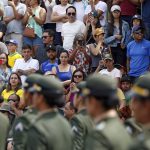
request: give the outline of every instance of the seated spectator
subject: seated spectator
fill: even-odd
[[[85,31],[85,27],[84,23],[76,19],[76,8],[73,6],[69,6],[66,10],[66,14],[68,17],[68,22],[64,23],[62,26],[62,33],[61,33],[63,41],[63,47],[67,50],[72,49],[73,44],[73,40],[74,40],[76,34],[79,33],[84,33]]]
[[[121,17],[121,10],[120,6],[116,5],[115,5],[111,7],[111,22],[106,25],[105,43],[109,45],[111,47],[111,51],[114,61],[115,64],[119,64],[125,66],[126,66],[126,47],[127,43],[129,40],[130,31],[128,23],[122,20]]]
[[[77,67],[75,68],[80,68],[82,70],[87,74],[89,72],[90,62],[91,62],[89,50],[86,46],[86,42],[85,39],[84,34],[80,34],[80,33],[76,35],[74,39],[73,45],[73,49],[71,50],[69,50],[70,57],[69,58],[69,62],[70,62],[75,66]]]
[[[12,71],[11,70],[9,65],[8,64],[8,55],[5,53],[1,53],[0,56],[0,94],[1,92],[5,87],[6,89],[6,85],[8,84],[8,81]]]
[[[57,45],[62,45],[62,36],[61,38],[62,26],[64,22],[65,24],[68,20],[68,16],[66,14],[66,9],[70,6],[72,5],[68,4],[68,0],[60,0],[59,3],[60,4],[55,5],[53,8],[51,17],[51,21],[56,23],[56,33],[55,40]]]
[[[90,68],[90,72],[95,72],[98,66],[100,61],[104,59],[104,55],[108,53],[112,53],[110,52],[110,48],[104,43],[104,35],[105,33],[103,28],[101,27],[102,28],[97,28],[94,33],[93,36],[95,40],[95,42],[88,45],[88,46],[90,53],[90,54],[92,61]]]
[[[22,52],[23,58],[18,59],[16,60],[13,68],[12,71],[18,73],[20,75],[22,83],[23,84],[27,76],[33,73],[34,73],[39,70],[39,64],[38,60],[32,58],[32,50],[30,46],[28,45],[24,45],[22,49]]]
[[[72,65],[71,65],[68,63],[69,59],[69,55],[68,51],[65,50],[61,52],[60,55],[60,59],[59,57],[60,61],[60,64],[57,66],[52,68],[52,73],[57,75],[58,78],[63,82],[64,86],[68,86],[70,85],[72,76],[74,71],[75,71],[76,67]]]
[[[107,75],[112,77],[113,78],[117,79],[118,83],[120,82],[121,74],[120,70],[119,70],[115,68],[114,67],[114,61],[111,55],[110,54],[106,54],[108,55],[105,55],[104,62],[106,69],[102,69],[99,73],[103,75]]]
[[[17,51],[17,45],[18,45],[17,41],[13,40],[8,40],[10,41],[6,41],[7,47],[9,52],[8,59],[8,63],[11,68],[13,68],[14,65],[16,60],[20,58],[22,58],[22,57]]]
[[[12,73],[8,81],[8,85],[7,85],[6,89],[3,90],[1,95],[3,96],[5,102],[7,102],[10,95],[14,94],[15,92],[21,99],[23,95],[23,91],[21,87],[22,85],[20,76],[16,73]]]
[[[85,24],[89,14],[91,13],[95,14],[93,13],[98,13],[98,16],[100,23],[101,26],[105,26],[106,22],[107,12],[107,4],[105,2],[97,0],[93,1],[94,0],[90,0],[89,3],[90,4],[86,7],[84,19]]]
[[[75,95],[76,90],[77,92],[77,84],[80,83],[80,82],[85,80],[85,76],[86,77],[84,72],[82,72],[84,71],[80,69],[76,69],[73,73],[71,81],[70,86],[67,90],[69,91],[67,95],[66,96],[66,101],[68,102],[69,101],[73,102],[74,97]]]
[[[8,50],[6,45],[2,42],[0,42],[0,53],[4,53],[8,54]]]
[[[134,40],[128,44],[127,49],[127,58],[128,74],[130,77],[132,82],[133,82],[139,77],[144,74],[148,71],[149,71],[150,61],[150,42],[144,39],[144,31],[143,27],[139,26],[134,26],[132,30],[132,33]]]
[[[50,46],[46,48],[47,55],[49,59],[46,61],[42,63],[40,68],[42,73],[45,74],[48,72],[51,72],[53,67],[54,67],[58,66],[58,62],[56,48],[54,45],[48,45]]]
[[[43,31],[42,26],[44,23],[46,19],[46,10],[43,8],[38,5],[40,5],[40,1],[38,0],[32,0],[29,4],[30,6],[27,10],[23,19],[23,24],[28,26],[32,28],[33,30],[34,28],[35,37],[33,38],[29,38],[31,37],[24,36],[23,39],[24,44],[31,45],[29,46],[33,47],[33,54],[34,56],[38,47],[42,46],[42,35]]]
[[[18,41],[18,45],[17,50],[20,54],[22,48],[22,44],[23,40],[22,42],[23,27],[22,20],[25,14],[26,10],[26,5],[22,3],[18,0],[10,0],[12,1],[8,1],[8,6],[5,7],[5,13],[4,20],[7,24],[7,29],[5,37],[6,42],[7,41],[11,39],[13,39],[17,41]]]

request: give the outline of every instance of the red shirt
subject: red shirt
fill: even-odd
[[[122,15],[129,16],[134,16],[136,13],[136,6],[133,4],[128,0],[125,0],[120,4],[121,10]]]

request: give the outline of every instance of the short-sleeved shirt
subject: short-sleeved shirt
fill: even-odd
[[[52,68],[58,66],[58,59],[56,59],[55,63],[50,63],[50,60],[48,60],[41,64],[41,69],[42,73],[46,73],[48,71],[52,71]]]
[[[138,77],[142,75],[148,71],[150,64],[150,42],[144,39],[142,41],[138,43],[134,41],[130,42],[127,47],[127,56],[130,60],[130,68],[129,75],[131,76]]]
[[[101,1],[99,1],[95,6],[95,10],[101,10],[103,13],[101,17],[100,18],[100,22],[101,26],[104,26],[106,22],[107,12],[107,4],[105,2]],[[91,6],[92,5],[88,5],[85,10],[85,15],[87,15],[92,11]]]
[[[11,90],[7,92],[6,88],[5,90],[2,91],[2,94],[1,94],[4,99],[5,102],[7,102],[10,95],[15,94],[13,93],[17,94],[21,99],[23,96],[23,91],[24,90],[20,89],[16,92],[12,90]]]
[[[14,52],[16,53],[10,54],[8,56],[8,63],[11,68],[14,66],[16,60],[20,58],[22,58],[22,57],[18,52]]]

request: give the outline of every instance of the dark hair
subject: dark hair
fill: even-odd
[[[59,58],[62,53],[66,53],[69,58],[69,52],[66,50],[62,50],[60,53]]]
[[[0,53],[0,55],[3,54],[4,54],[7,60],[6,63],[6,65],[9,69],[10,67],[8,63],[8,54],[4,53],[6,52],[1,52],[3,53]]]
[[[61,4],[60,0],[55,0],[55,1],[57,5]]]
[[[76,13],[76,8],[73,6],[69,6],[66,10],[66,15],[68,11],[68,9],[70,9],[71,8],[75,10]]]
[[[27,49],[33,50],[32,49],[32,47],[31,46],[26,44],[27,45],[23,45],[22,50]]]
[[[6,86],[6,90],[8,93],[11,89],[12,91],[11,83],[10,85],[10,80],[12,75],[16,75],[18,77],[19,81],[18,85],[17,86],[14,91],[16,92],[20,89],[21,89],[22,84],[20,76],[16,73],[12,73],[9,78],[7,88]]]
[[[55,34],[55,31],[51,29],[48,29],[44,30],[43,34],[44,32],[48,33],[49,36],[53,36],[54,38]]]
[[[9,97],[14,95],[15,97],[16,95],[16,101],[18,101],[19,103],[20,99],[19,95],[18,95],[15,93],[11,94],[8,98],[9,100]]]
[[[4,102],[4,98],[0,95],[0,103],[3,103]]]
[[[75,73],[80,72],[81,72],[83,76],[83,80],[85,80],[86,76],[83,70],[79,68],[77,69],[73,72],[71,82],[74,82],[74,77]]]
[[[46,9],[45,2],[42,0],[40,0],[40,4],[39,2],[40,7],[44,8],[46,11],[47,13],[47,7]]]

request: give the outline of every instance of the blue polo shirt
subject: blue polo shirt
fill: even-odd
[[[150,42],[144,39],[142,41],[138,43],[134,41],[130,42],[127,47],[127,56],[130,60],[130,68],[129,75],[131,76],[138,77],[142,75],[148,71],[150,64]]]
[[[46,73],[48,71],[52,71],[52,68],[58,66],[58,59],[56,59],[55,63],[50,63],[50,60],[48,60],[42,63],[41,65],[41,69],[42,73]]]

